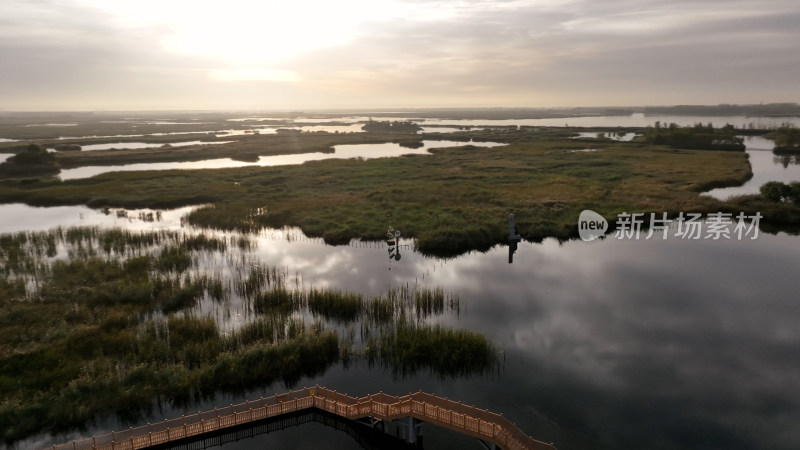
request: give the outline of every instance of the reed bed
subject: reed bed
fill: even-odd
[[[31,232],[0,236],[0,428],[6,444],[39,432],[58,432],[79,428],[109,413],[131,422],[145,416],[160,404],[187,405],[220,392],[243,393],[252,388],[279,383],[292,388],[301,378],[317,376],[339,361],[346,366],[361,361],[387,368],[397,377],[425,369],[439,376],[461,376],[485,373],[492,365],[491,343],[479,334],[452,330],[428,322],[444,312],[459,312],[459,298],[440,289],[418,289],[405,285],[371,298],[355,293],[308,287],[286,270],[259,263],[248,254],[253,245],[242,237],[157,231],[142,232],[94,228],[60,228],[45,232]],[[238,301],[247,314],[247,321],[234,327],[202,312],[204,304],[227,305]]]

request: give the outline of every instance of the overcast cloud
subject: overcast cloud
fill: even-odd
[[[439,0],[249,2],[240,0],[198,3],[180,0],[103,1],[99,0],[0,0],[0,109],[252,109],[449,106],[565,106],[787,102],[800,101],[800,4],[795,0],[730,1],[590,0],[489,0],[473,1]]]

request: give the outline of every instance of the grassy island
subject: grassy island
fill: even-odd
[[[204,203],[210,204],[189,216],[192,224],[224,229],[253,230],[266,226],[300,226],[307,235],[323,237],[329,243],[346,243],[352,238],[381,239],[388,223],[404,231],[404,235],[416,238],[420,251],[445,256],[472,250],[484,250],[505,241],[507,214],[515,213],[519,233],[528,241],[552,237],[567,239],[577,235],[577,217],[582,209],[592,209],[610,218],[623,211],[652,212],[762,212],[764,223],[783,224],[800,222],[800,212],[794,204],[778,204],[756,195],[725,203],[699,194],[711,188],[740,185],[752,176],[746,153],[676,148],[642,142],[623,142],[564,139],[550,129],[498,129],[453,133],[449,139],[479,139],[510,143],[502,147],[484,148],[469,146],[432,150],[432,154],[365,160],[327,160],[291,166],[182,171],[123,172],[64,182],[43,179],[37,183],[5,182],[0,191],[0,202],[22,201],[33,205],[85,204],[94,207],[172,207]],[[296,134],[297,149],[347,141],[371,142],[376,137]],[[395,135],[385,140],[419,139],[420,135]]]

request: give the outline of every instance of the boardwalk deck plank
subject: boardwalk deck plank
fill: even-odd
[[[501,415],[423,392],[397,397],[382,393],[359,398],[336,392],[320,386],[316,386],[235,405],[198,413],[140,427],[54,446],[52,450],[87,449],[118,450],[132,450],[146,448],[179,440],[196,437],[213,432],[311,408],[317,408],[351,420],[367,418],[388,421],[410,417],[481,439],[508,450],[555,450],[555,445],[533,439]]]

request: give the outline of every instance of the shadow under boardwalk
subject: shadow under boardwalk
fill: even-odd
[[[342,418],[334,414],[319,410],[307,410],[290,413],[276,418],[264,419],[253,423],[240,425],[198,436],[183,439],[150,447],[159,450],[200,450],[221,447],[225,444],[253,438],[271,433],[302,426],[311,423],[318,423],[349,435],[362,448],[366,450],[410,450],[422,447],[417,445],[408,443],[403,439],[391,435],[362,423]]]

